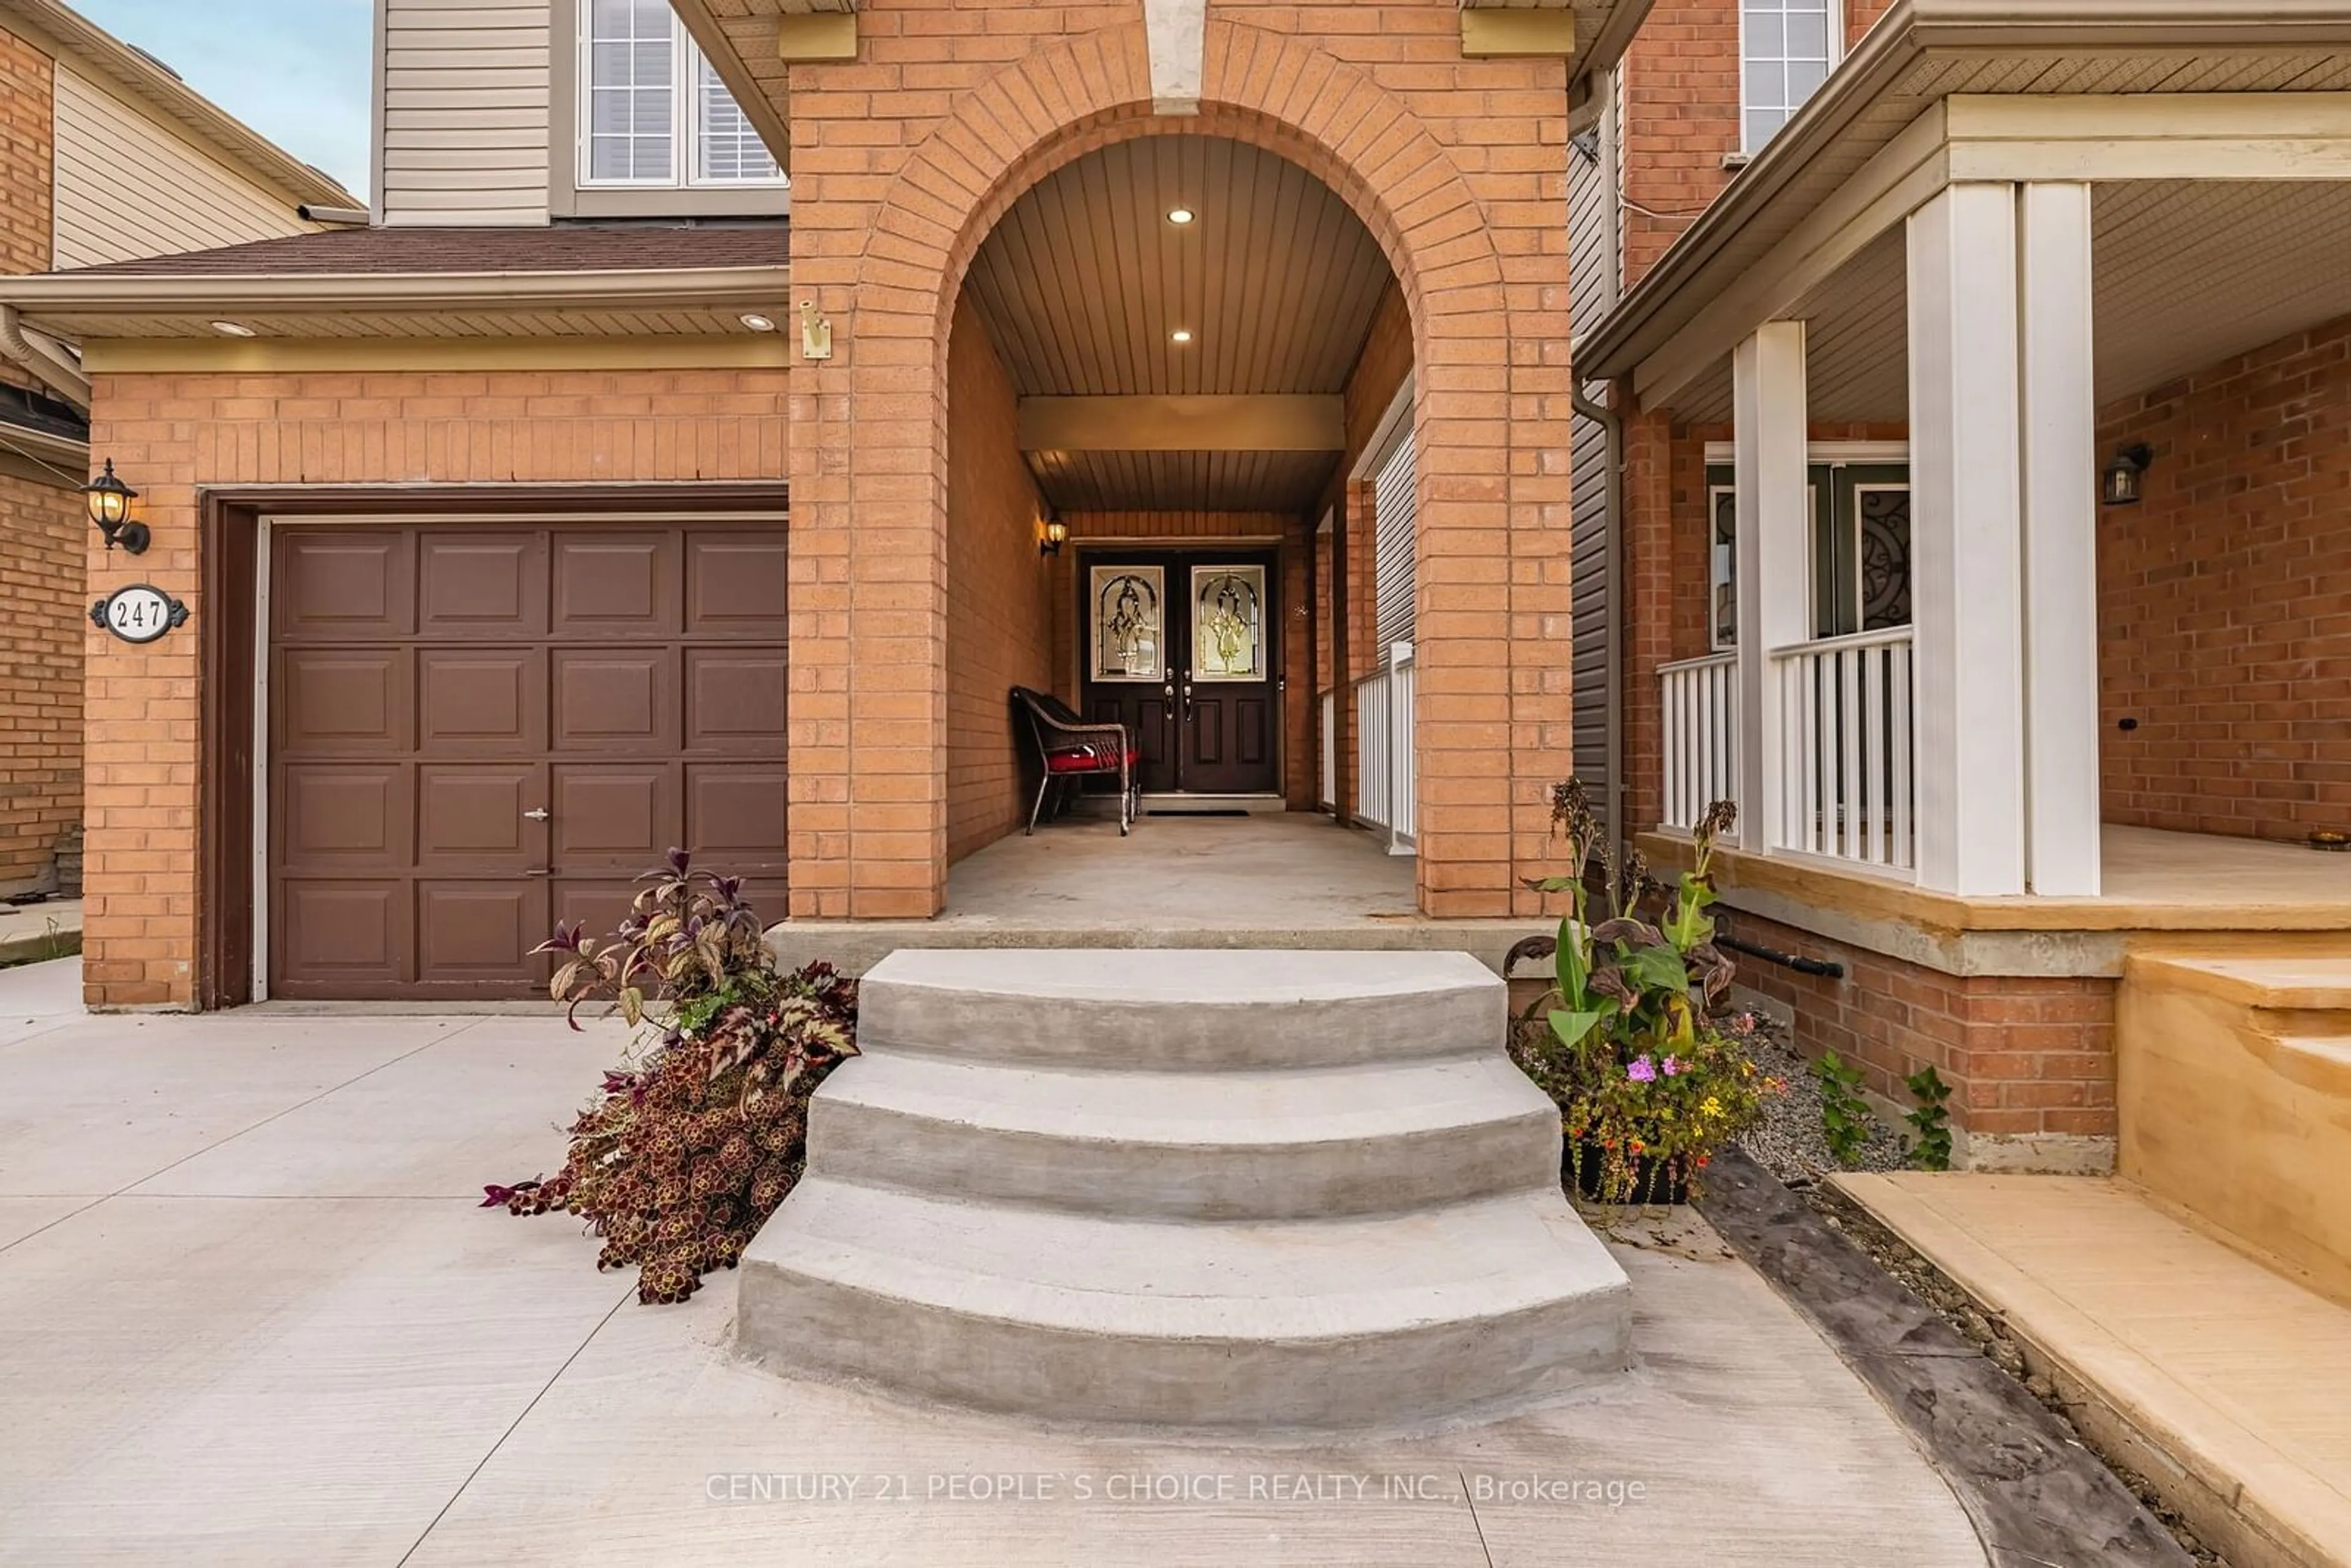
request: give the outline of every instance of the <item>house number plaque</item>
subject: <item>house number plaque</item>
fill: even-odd
[[[90,612],[93,622],[123,641],[136,644],[152,643],[186,622],[190,613],[185,604],[149,584],[126,586],[95,603]]]

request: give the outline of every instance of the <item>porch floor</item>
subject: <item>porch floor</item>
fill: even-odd
[[[1718,883],[1727,892],[1768,893],[1802,906],[1837,909],[1855,915],[1896,918],[1943,931],[2201,932],[2273,933],[2351,931],[2351,855],[2319,852],[2291,842],[2107,824],[2103,830],[2104,886],[2099,896],[1964,897],[1931,892],[1871,871],[1820,857],[1756,856],[1725,848],[1718,861]],[[1648,833],[1640,841],[1661,868],[1687,865],[1689,841],[1677,835]]]
[[[1214,818],[1144,816],[1124,840],[1113,821],[1078,818],[1040,827],[1033,837],[1014,833],[950,868],[945,914],[929,921],[789,921],[772,929],[771,940],[787,961],[827,960],[857,974],[901,947],[1234,947],[1468,951],[1498,970],[1510,947],[1523,936],[1552,928],[1547,919],[1430,920],[1416,913],[1416,861],[1390,854],[1368,834],[1338,826],[1328,816],[1301,812]]]

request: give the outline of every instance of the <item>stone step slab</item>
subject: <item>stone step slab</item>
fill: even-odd
[[[1265,1219],[1392,1212],[1558,1185],[1562,1141],[1557,1107],[1501,1054],[1284,1071],[1110,1071],[1012,1065],[876,1049],[838,1069],[811,1107],[810,1166],[840,1180],[1091,1213],[1160,1218]]]
[[[810,1176],[743,1257],[737,1333],[748,1352],[775,1364],[972,1408],[1055,1420],[1222,1431],[1364,1429],[1510,1409],[1554,1396],[1629,1366],[1629,1286],[1621,1269],[1554,1189],[1367,1218],[1212,1224],[1126,1219],[986,1204],[844,1183]]]

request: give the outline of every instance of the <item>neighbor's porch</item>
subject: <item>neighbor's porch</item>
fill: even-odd
[[[1673,419],[1672,654],[1635,677],[1656,736],[1641,819],[1686,833],[1718,799],[1739,803],[1743,852],[1967,901],[2051,900],[2051,918],[2126,899],[2167,910],[2233,904],[2195,884],[2292,889],[2287,903],[2351,904],[2342,862],[2245,841],[2293,842],[2351,825],[2351,750],[2330,716],[2351,692],[2339,667],[2351,483],[2351,276],[2325,261],[2351,247],[2351,114],[2338,101],[2248,95],[2238,100],[1955,99],[1904,132],[1815,214],[1858,213],[1832,241],[1812,233],[1813,277],[1766,255],[1751,272],[1787,298],[1710,360],[1702,358],[1708,315],[1637,369],[1645,408]],[[2180,118],[2206,140],[2175,139]]]

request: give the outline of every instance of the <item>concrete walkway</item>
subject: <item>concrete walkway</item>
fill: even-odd
[[[731,1278],[677,1310],[637,1307],[630,1280],[594,1272],[591,1245],[563,1218],[520,1220],[476,1207],[481,1185],[552,1169],[569,1114],[621,1046],[614,1032],[571,1036],[553,1018],[77,1017],[65,965],[0,973],[0,1563],[770,1563],[1517,1565],[1603,1563],[1941,1567],[1985,1561],[1949,1490],[1831,1351],[1698,1224],[1614,1247],[1634,1284],[1639,1372],[1538,1415],[1428,1437],[1305,1450],[1118,1440],[903,1406],[845,1389],[785,1381],[730,1359]]]

